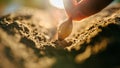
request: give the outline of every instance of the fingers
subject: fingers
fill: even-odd
[[[86,15],[88,16],[94,14],[98,12],[104,8],[114,0],[83,0],[77,5],[77,9],[79,9],[79,11],[80,11]]]
[[[63,0],[64,6],[67,13],[70,18],[72,15],[70,15],[74,13],[73,9],[74,10],[76,6],[76,0]]]
[[[74,20],[80,20],[91,15],[96,13],[103,9],[105,7],[113,1],[114,0],[82,0],[79,2],[76,1],[78,0],[63,0],[66,11],[69,17],[70,17]]]

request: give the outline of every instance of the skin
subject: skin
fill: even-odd
[[[80,20],[87,17],[92,15],[100,11],[112,2],[114,0],[80,0],[78,3],[77,0],[63,0],[65,9],[67,13],[69,18],[72,18],[72,20]]]
[[[65,9],[68,15],[68,20],[67,20],[60,25],[58,32],[58,39],[64,39],[70,35],[71,34],[73,25],[72,24],[72,20],[74,20],[78,21],[82,19],[92,15],[100,11],[112,2],[114,0],[81,0],[78,2],[77,3],[78,0],[63,0]]]

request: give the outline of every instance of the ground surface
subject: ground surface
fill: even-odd
[[[73,34],[66,39],[62,41],[57,40],[49,41],[54,37],[55,31],[55,27],[47,27],[51,24],[48,24],[50,22],[49,20],[41,19],[36,19],[35,13],[37,15],[38,12],[33,12],[39,10],[30,11],[32,10],[27,10],[20,9],[22,10],[15,13],[9,14],[0,18],[0,68],[120,68],[120,41],[120,4],[113,6],[106,9],[97,14],[90,17],[78,23],[81,24],[75,23],[74,24]],[[43,23],[42,24],[47,21],[47,26],[45,26],[46,24],[43,26],[37,23],[39,22]],[[41,12],[40,17],[44,17],[46,13]]]

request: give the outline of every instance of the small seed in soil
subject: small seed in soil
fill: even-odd
[[[71,34],[73,27],[72,19],[70,18],[64,21],[63,22],[58,28],[58,40],[63,40]]]

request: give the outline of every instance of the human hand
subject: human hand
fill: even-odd
[[[73,20],[80,20],[94,14],[98,12],[108,5],[108,4],[112,2],[114,0],[82,0],[78,2],[76,1],[78,0],[63,0],[66,12],[67,12],[68,16],[68,20],[65,21],[59,26],[58,31],[58,39],[62,39],[62,40],[69,36],[71,34],[73,26],[72,21]]]
[[[82,0],[78,2],[76,1],[78,0],[63,0],[65,9],[68,15],[68,17],[72,18],[74,20],[80,20],[94,14],[100,11],[113,1],[114,0]]]

